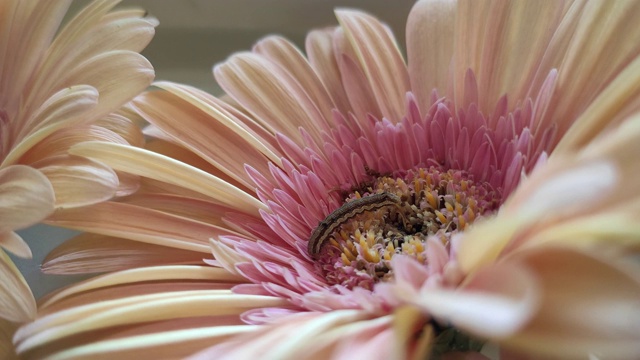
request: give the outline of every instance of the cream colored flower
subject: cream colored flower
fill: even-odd
[[[145,179],[141,191],[128,198],[91,206],[90,216],[76,209],[56,213],[52,223],[95,233],[74,240],[60,248],[44,267],[59,272],[115,271],[55,293],[43,302],[39,318],[18,330],[14,339],[19,353],[25,357],[82,358],[127,356],[182,357],[213,345],[195,358],[421,358],[442,352],[476,350],[485,340],[501,343],[508,357],[516,352],[549,357],[638,357],[638,271],[622,262],[637,248],[636,195],[632,183],[638,169],[639,118],[628,116],[638,110],[640,89],[640,29],[634,22],[640,12],[639,2],[561,1],[421,1],[414,6],[407,23],[407,62],[386,27],[373,17],[357,11],[337,10],[340,27],[310,32],[305,56],[284,38],[268,36],[249,53],[236,54],[214,69],[214,75],[231,100],[223,101],[191,87],[164,82],[155,84],[163,90],[145,93],[134,102],[141,115],[153,125],[146,132],[159,138],[145,150],[123,145],[93,142],[75,145],[70,151]],[[212,250],[215,260],[200,261]]]
[[[125,175],[120,183],[115,172],[104,164],[84,158],[68,155],[67,150],[76,143],[92,140],[139,146],[143,140],[138,129],[125,115],[128,110],[116,111],[149,85],[155,75],[151,66],[139,53],[154,35],[155,20],[144,17],[144,12],[136,10],[109,11],[119,1],[95,1],[62,27],[60,25],[71,1],[51,1],[11,0],[0,3],[0,246],[5,250],[0,250],[0,318],[15,322],[24,322],[34,318],[36,311],[35,301],[26,283],[4,251],[9,251],[21,257],[31,257],[29,247],[15,231],[42,221],[56,210],[81,207],[109,199],[119,192],[128,194],[135,189],[132,177]]]

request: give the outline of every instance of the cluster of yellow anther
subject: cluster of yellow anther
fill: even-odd
[[[351,201],[375,194],[388,193],[394,195],[398,202],[372,211],[359,212],[343,224],[329,237],[326,261],[324,268],[332,273],[331,278],[345,278],[355,274],[359,277],[382,280],[392,276],[390,262],[396,253],[411,256],[423,263],[427,264],[426,251],[426,239],[435,235],[446,247],[452,234],[466,229],[478,216],[494,209],[498,205],[499,194],[486,184],[477,184],[458,171],[441,171],[435,168],[420,168],[401,176],[380,176],[371,184],[353,192],[350,197]],[[333,261],[341,262],[340,267]]]

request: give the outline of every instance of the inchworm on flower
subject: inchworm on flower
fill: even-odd
[[[311,256],[315,258],[319,253],[324,243],[337,228],[358,215],[368,211],[374,211],[390,205],[400,206],[401,202],[400,197],[394,194],[386,192],[385,192],[364,197],[347,202],[327,216],[316,228],[311,235],[308,244],[308,251]]]

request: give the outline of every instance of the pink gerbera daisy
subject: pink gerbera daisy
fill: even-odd
[[[287,40],[271,36],[259,42],[250,53],[236,54],[214,69],[216,79],[229,97],[223,101],[191,87],[164,82],[155,84],[163,90],[145,93],[134,102],[141,115],[153,125],[146,132],[158,138],[147,151],[123,145],[92,142],[74,146],[71,151],[146,179],[140,192],[126,199],[92,206],[90,218],[76,210],[58,213],[52,223],[95,233],[65,244],[45,266],[58,272],[120,270],[62,290],[44,301],[39,319],[19,329],[15,339],[18,352],[27,357],[73,358],[123,355],[182,356],[214,345],[196,358],[419,358],[479,350],[485,340],[501,343],[506,351],[556,357],[611,356],[632,358],[638,356],[639,274],[627,257],[637,246],[637,200],[630,181],[640,168],[636,158],[640,119],[627,116],[638,108],[640,29],[633,22],[640,9],[637,2],[534,2],[424,1],[416,4],[408,19],[406,64],[389,30],[375,18],[357,11],[337,10],[340,27],[313,31],[307,38],[306,57]],[[127,259],[113,256],[133,250],[140,255]],[[215,260],[198,261],[211,248]],[[583,228],[584,222],[595,221],[604,226]],[[175,258],[166,248],[178,249]]]

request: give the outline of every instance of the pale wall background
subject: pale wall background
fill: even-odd
[[[407,15],[414,0],[354,0],[350,1],[318,0],[126,0],[119,6],[143,8],[161,21],[154,39],[143,53],[156,68],[156,80],[168,80],[190,84],[214,94],[222,93],[214,82],[211,70],[213,65],[224,60],[233,52],[247,50],[259,39],[269,34],[280,34],[294,41],[302,48],[306,32],[313,28],[337,25],[332,9],[338,7],[357,8],[362,9],[384,20],[391,28],[399,40],[404,43],[404,28]],[[34,254],[33,260],[14,259],[31,286],[37,298],[79,277],[44,275],[40,273],[39,265],[46,254],[63,241],[74,235],[72,231],[39,225],[19,232],[29,242]],[[70,13],[74,13],[88,1],[78,0],[73,3]]]

